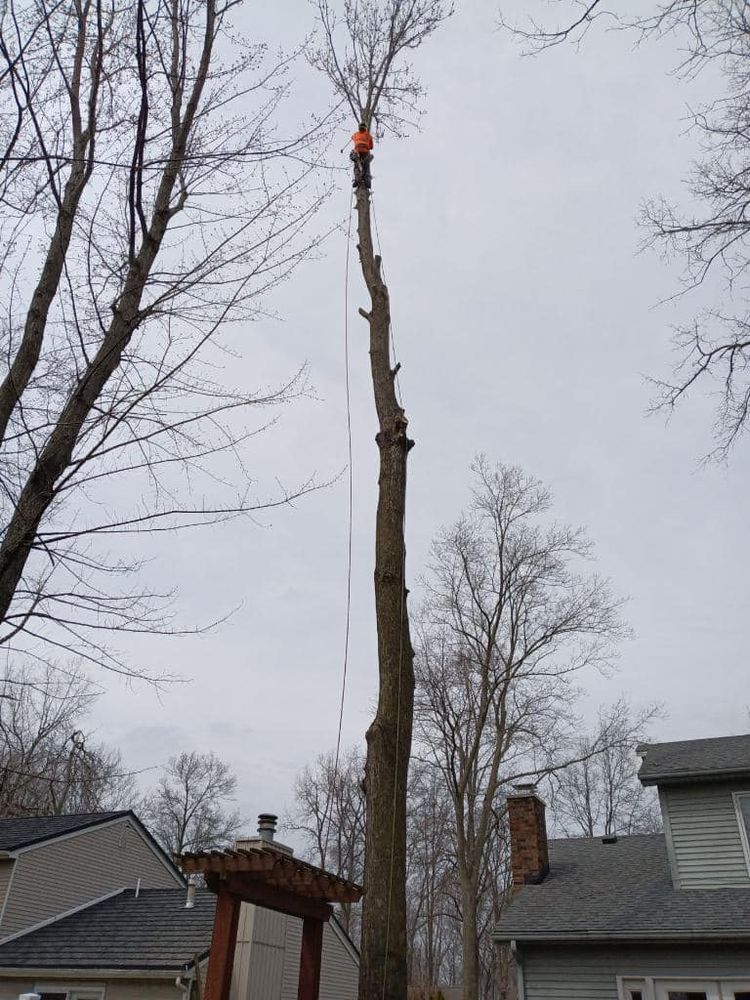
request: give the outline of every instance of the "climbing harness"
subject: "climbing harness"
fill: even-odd
[[[373,157],[369,152],[365,153],[359,153],[353,150],[349,156],[353,164],[354,177],[352,186],[356,189],[363,185],[369,190],[371,187],[371,180],[370,163]]]

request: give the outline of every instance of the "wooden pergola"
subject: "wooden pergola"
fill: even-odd
[[[203,874],[208,889],[218,895],[203,1000],[229,1000],[240,908],[243,901],[302,919],[303,925],[298,992],[298,1000],[318,1000],[324,924],[333,914],[333,903],[359,902],[363,891],[360,886],[298,859],[272,841],[258,840],[249,848],[182,854],[178,860],[185,874]]]

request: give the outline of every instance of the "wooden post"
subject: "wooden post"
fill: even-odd
[[[319,993],[324,922],[319,919],[305,916],[303,926],[298,993],[298,1000],[319,1000]]]
[[[229,1000],[241,900],[222,886],[218,892],[209,960],[203,995],[205,1000]]]

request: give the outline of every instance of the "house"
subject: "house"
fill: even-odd
[[[496,942],[510,947],[516,961],[519,1000],[750,1000],[750,735],[654,744],[639,747],[641,783],[658,788],[664,832],[651,835],[547,840],[545,807],[533,786],[518,786],[508,800],[514,896],[495,931]]]
[[[0,820],[0,1000],[16,1000],[21,993],[37,993],[47,1000],[190,1000],[197,968],[204,972],[209,953],[216,900],[211,892],[186,886],[185,879],[131,811],[84,815]],[[302,923],[249,905],[241,913],[231,1000],[291,1000],[295,998]],[[359,957],[349,938],[334,920],[324,932],[321,1000],[355,1000]]]

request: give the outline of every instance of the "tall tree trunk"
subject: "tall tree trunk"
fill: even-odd
[[[473,880],[462,872],[461,877],[463,976],[463,1000],[479,1000],[479,956],[477,914],[478,906],[477,891]]]
[[[369,192],[361,185],[357,190],[359,253],[363,275],[371,298],[371,311],[359,310],[369,323],[371,371],[379,429],[376,439],[380,457],[374,581],[378,643],[379,689],[377,712],[367,734],[367,756],[365,772],[366,803],[365,892],[363,905],[359,1000],[405,1000],[407,989],[406,899],[406,792],[412,730],[414,690],[413,653],[410,638],[405,581],[405,551],[404,534],[407,457],[413,442],[407,438],[407,420],[396,396],[390,353],[390,309],[388,291],[382,277],[380,258],[374,254],[371,229]]]

